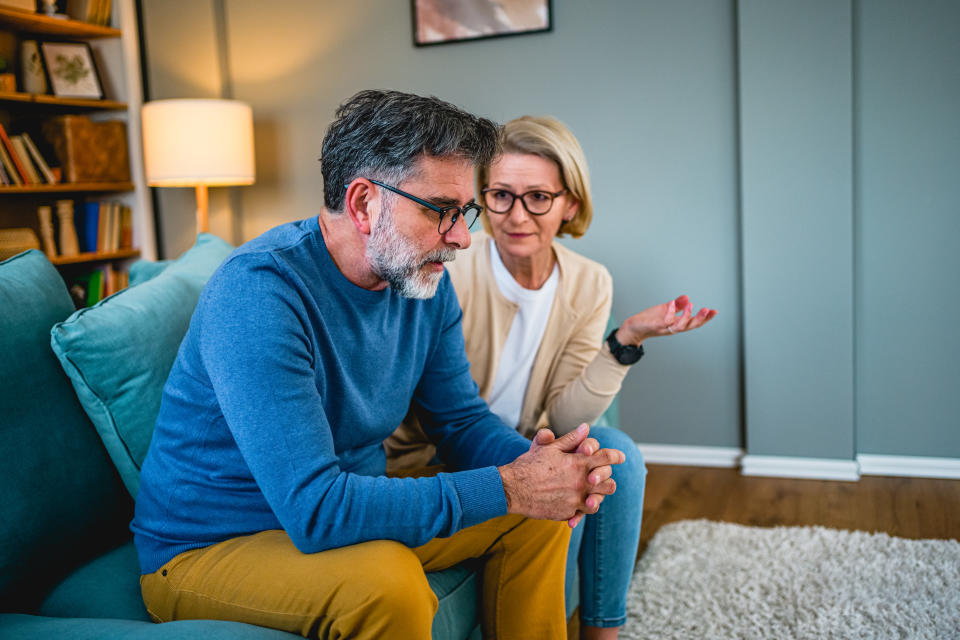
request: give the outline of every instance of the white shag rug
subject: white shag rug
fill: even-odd
[[[666,525],[657,532],[638,564],[628,597],[628,618],[620,637],[631,640],[708,639],[713,640],[856,639],[960,639],[960,542],[953,540],[911,540],[876,534],[811,527],[759,528],[694,519]]]

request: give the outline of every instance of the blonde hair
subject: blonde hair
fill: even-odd
[[[592,207],[589,172],[583,151],[573,134],[562,122],[550,116],[522,116],[503,125],[500,137],[503,153],[533,154],[552,161],[558,166],[564,188],[580,203],[577,212],[572,220],[562,225],[557,235],[561,237],[568,234],[575,238],[581,237],[587,230],[592,219]],[[489,165],[479,167],[476,173],[476,191],[478,198],[482,188],[487,187],[489,176]],[[484,215],[481,222],[488,233],[492,233],[489,221]]]

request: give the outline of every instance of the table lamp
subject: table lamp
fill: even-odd
[[[248,104],[233,100],[211,99],[166,99],[145,103],[142,109],[143,148],[147,181],[150,186],[171,187],[195,186],[197,205],[197,232],[208,232],[208,186],[251,185],[255,181],[252,110]]]

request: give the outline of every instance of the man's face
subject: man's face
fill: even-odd
[[[404,297],[425,299],[433,296],[443,275],[443,263],[455,259],[455,251],[470,246],[470,235],[462,218],[445,234],[438,233],[439,214],[407,198],[380,188],[381,206],[380,214],[374,224],[366,250],[366,257],[374,272]],[[473,169],[470,163],[462,160],[425,157],[419,161],[414,176],[394,186],[440,207],[452,205],[462,206],[473,197]]]

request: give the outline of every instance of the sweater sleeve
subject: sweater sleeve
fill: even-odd
[[[443,296],[443,321],[437,346],[427,365],[414,397],[414,409],[426,436],[436,444],[439,457],[448,465],[458,469],[474,469],[489,465],[497,466],[511,462],[530,448],[530,442],[489,410],[470,374],[470,364],[466,353],[461,323],[462,313],[451,283],[446,278],[437,296]]]
[[[227,426],[258,488],[297,548],[306,554],[376,539],[392,539],[414,547],[438,536],[448,536],[464,528],[507,512],[500,475],[493,466],[428,478],[395,478],[363,476],[341,470],[333,436],[318,388],[317,375],[323,375],[323,365],[315,362],[310,342],[308,312],[296,289],[270,256],[248,255],[235,258],[222,267],[227,272],[208,289],[193,321],[198,324],[200,356]]]
[[[603,268],[598,286],[586,288],[596,292],[595,303],[573,330],[564,345],[553,374],[547,385],[544,405],[549,425],[559,435],[565,434],[584,422],[591,424],[598,419],[613,401],[629,368],[616,361],[602,343],[612,304],[612,280],[608,272]]]

